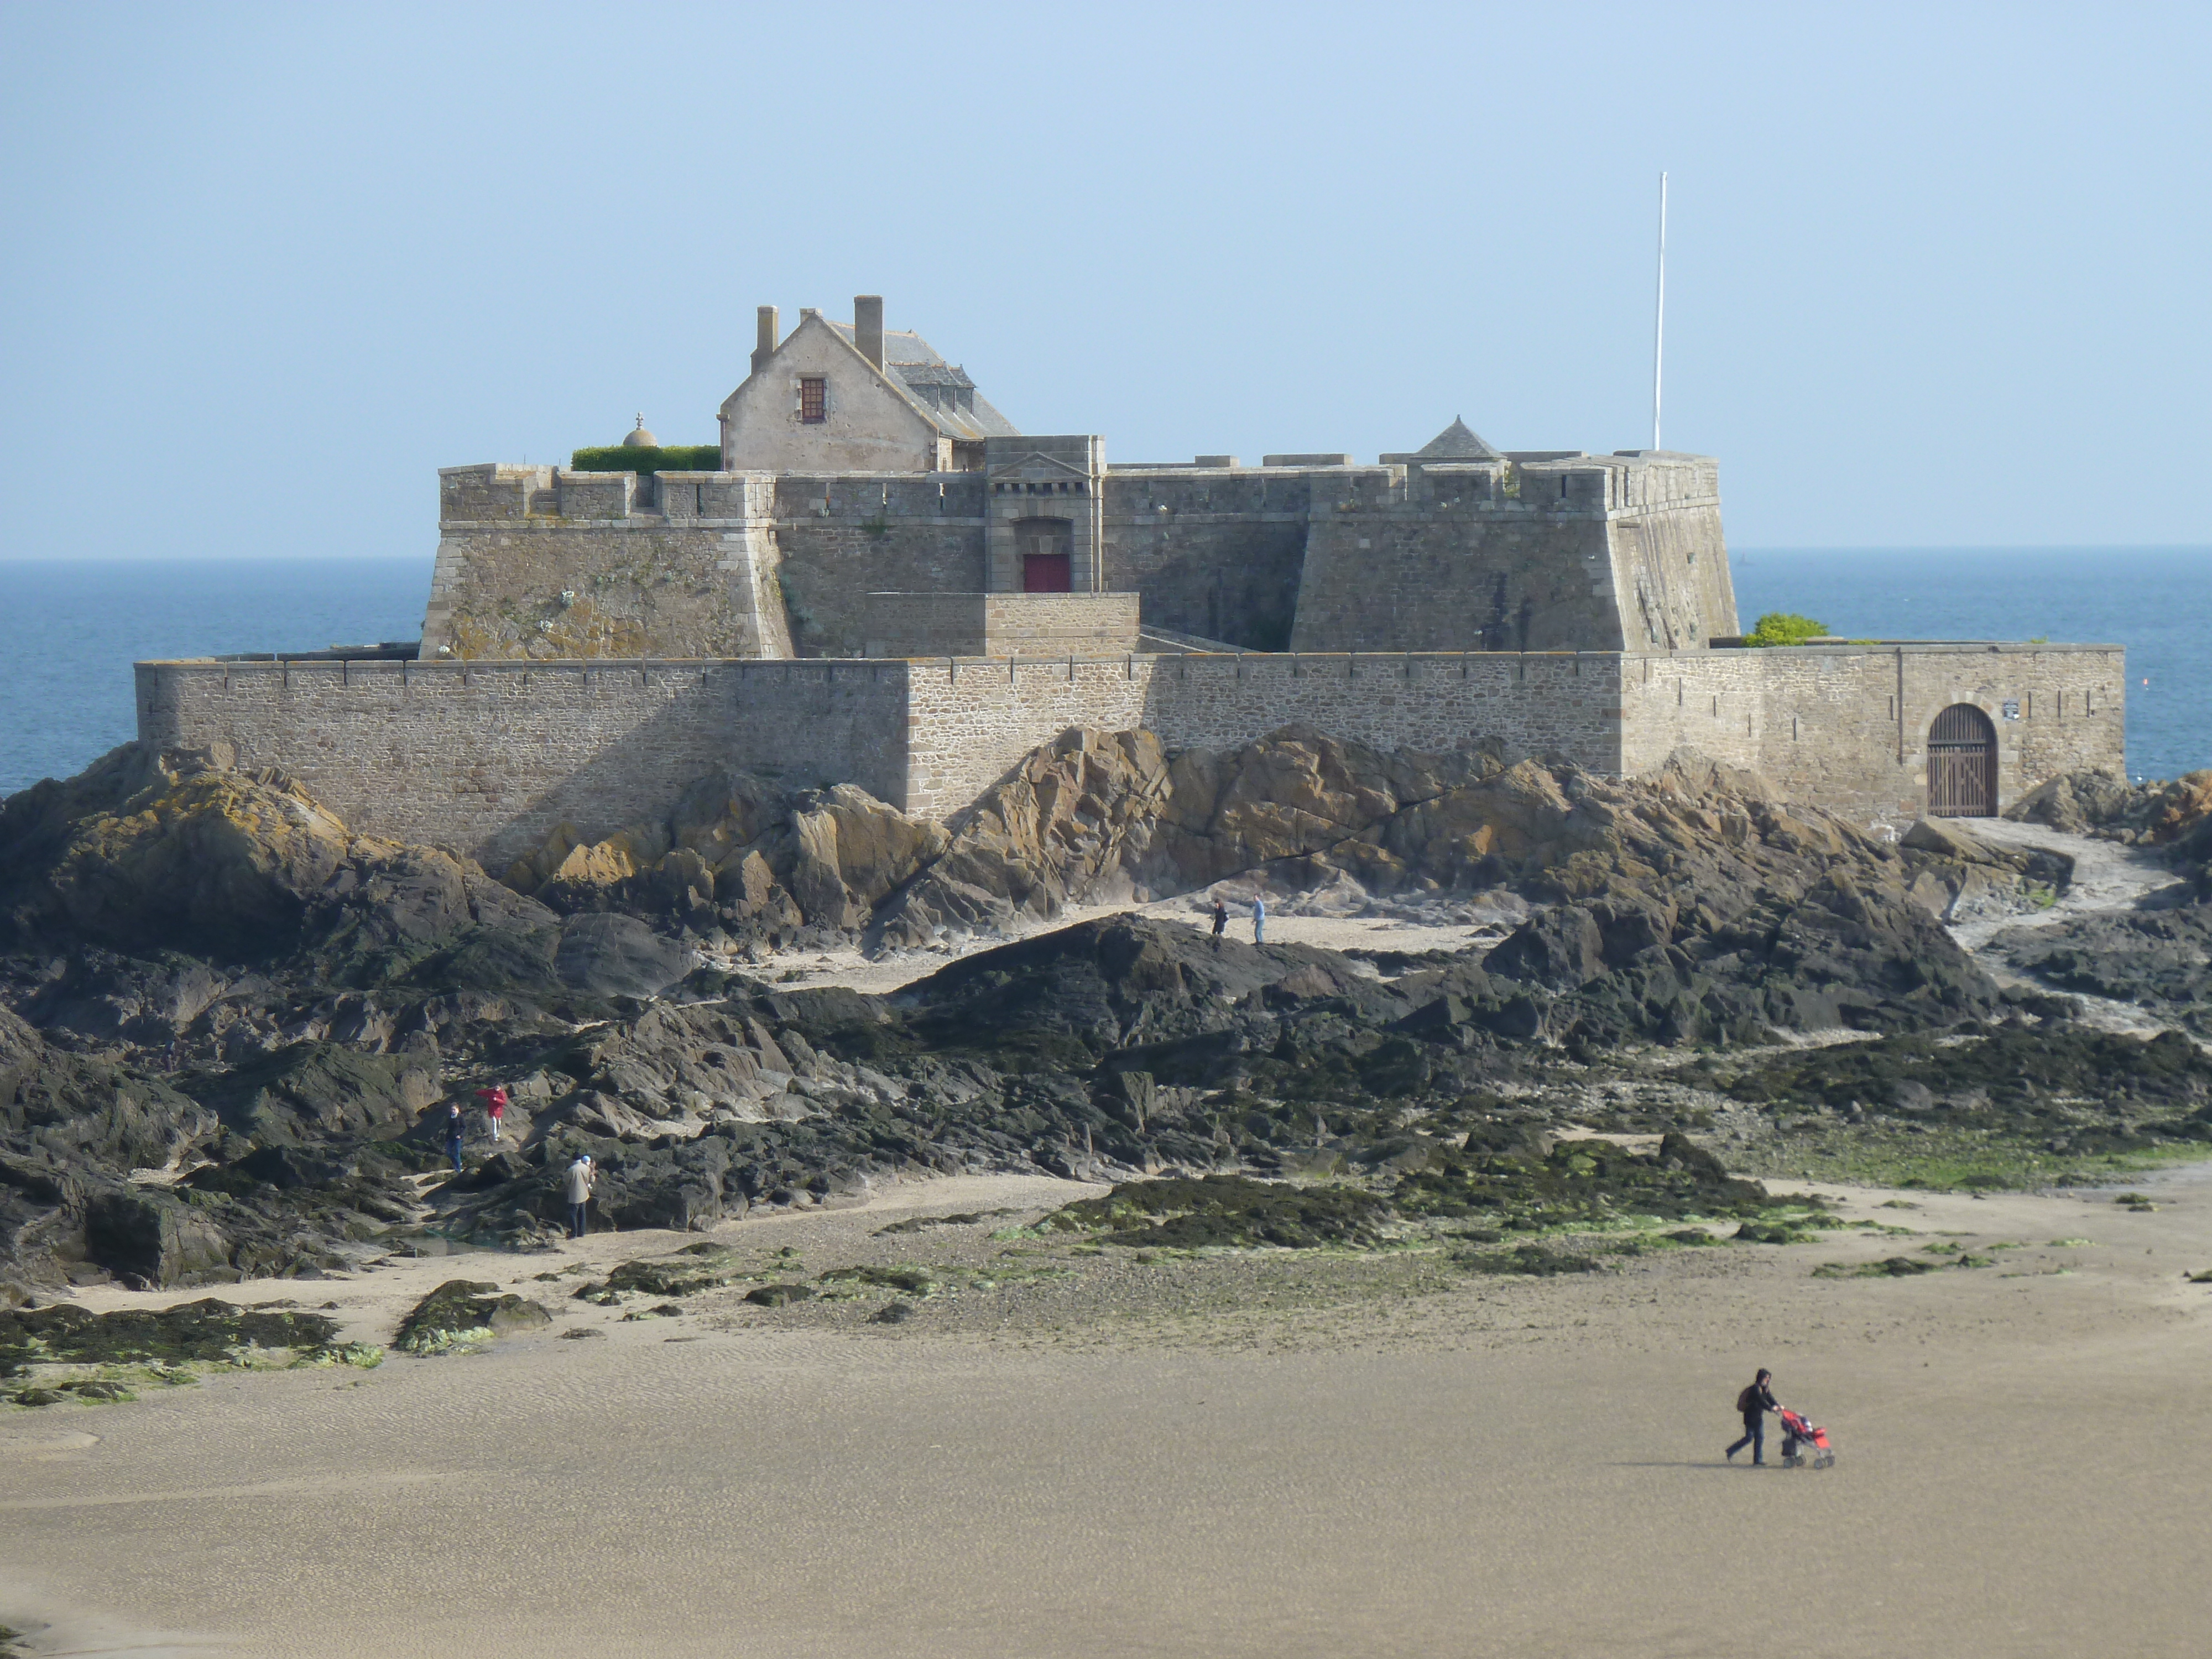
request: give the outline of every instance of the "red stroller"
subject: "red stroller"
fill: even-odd
[[[1784,1407],[1778,1412],[1785,1436],[1782,1462],[1787,1468],[1811,1467],[1817,1469],[1832,1467],[1836,1460],[1826,1428],[1811,1423],[1798,1412]],[[1813,1449],[1809,1460],[1804,1449],[1809,1446]]]

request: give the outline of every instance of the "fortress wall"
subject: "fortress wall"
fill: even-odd
[[[1910,819],[1925,808],[1927,732],[1939,712],[1955,702],[1972,702],[1990,716],[1997,735],[1999,808],[2054,775],[2081,769],[2124,774],[2124,658],[2118,647],[1905,644],[1884,647],[1815,647],[1719,651],[1628,659],[1624,704],[1627,714],[1624,769],[1638,772],[1660,763],[1673,744],[1686,744],[1735,764],[1753,766],[1786,794],[1875,820]],[[2018,719],[2003,718],[2008,699],[2018,704]]]
[[[1614,519],[1609,526],[1614,586],[1621,622],[1632,649],[1686,650],[1704,648],[1711,638],[1741,634],[1717,501]]]
[[[360,832],[441,846],[476,858],[495,872],[564,820],[593,839],[670,805],[685,785],[712,769],[741,763],[799,786],[848,780],[895,799],[904,775],[902,665],[740,663],[228,664],[198,661],[137,665],[139,736],[162,747],[229,744],[240,767],[280,766]]]
[[[1106,587],[1139,593],[1144,620],[1149,625],[1261,650],[1281,650],[1289,644],[1303,572],[1312,475],[1304,471],[1194,469],[1107,474],[1103,483]]]
[[[867,596],[867,658],[1091,657],[1137,649],[1139,641],[1137,595],[1123,592],[884,592]]]
[[[1000,778],[1028,750],[1080,724],[1108,730],[1149,728],[1170,749],[1236,747],[1291,722],[1382,746],[1444,750],[1495,737],[1516,751],[1559,757],[1601,772],[1620,769],[1620,659],[1608,655],[1390,655],[1138,656],[1102,661],[912,663],[907,811],[947,817]]]
[[[1293,642],[1294,649],[1445,651],[1469,647],[1495,652],[1619,648],[1621,623],[1614,610],[1607,524],[1601,516],[1540,510],[1486,512],[1432,501],[1396,507],[1355,502],[1334,511],[1318,506],[1310,530]]]
[[[1698,650],[1674,654],[1631,654],[1622,658],[1622,771],[1633,775],[1656,769],[1678,748],[1692,748],[1718,762],[1741,768],[1765,771],[1764,723],[1767,716],[1770,678],[1760,652]]]
[[[733,592],[726,559],[740,532],[726,524],[667,523],[656,517],[579,523],[549,520],[500,525],[447,525],[442,531],[424,633],[426,656],[446,646],[453,657],[472,659],[734,656],[741,653],[751,613]]]
[[[885,797],[908,812],[945,820],[1003,777],[1026,752],[1079,725],[1115,732],[1145,726],[1145,692],[1158,658],[1128,657],[1109,660],[1039,661],[969,659],[918,660],[903,665],[910,678],[904,730],[908,767],[903,795]]]
[[[984,480],[980,474],[905,474],[892,475],[783,476],[776,480],[775,511],[781,579],[795,650],[803,656],[858,658],[866,650],[867,594],[885,592],[980,592],[985,589]]]

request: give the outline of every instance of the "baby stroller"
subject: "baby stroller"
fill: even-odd
[[[1837,1459],[1824,1426],[1813,1425],[1798,1412],[1784,1407],[1778,1413],[1785,1435],[1782,1463],[1787,1468],[1811,1467],[1817,1469],[1831,1468]],[[1809,1446],[1813,1449],[1809,1460],[1804,1449]]]

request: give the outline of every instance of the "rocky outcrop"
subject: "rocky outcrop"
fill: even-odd
[[[571,825],[558,826],[538,849],[515,860],[504,874],[507,884],[564,913],[625,909],[702,932],[716,927],[772,944],[792,943],[805,928],[836,933],[864,926],[875,906],[944,852],[947,837],[941,825],[903,815],[852,785],[786,793],[743,773],[717,773],[690,787],[665,818],[640,821],[598,842],[582,843]]]
[[[393,1343],[400,1351],[419,1356],[440,1353],[550,1326],[551,1316],[542,1305],[510,1293],[501,1294],[496,1283],[457,1279],[447,1281],[419,1302],[400,1323]]]
[[[149,754],[133,744],[112,752],[76,780],[44,782],[0,802],[0,938],[22,945],[80,939],[135,951],[169,949],[221,961],[265,962],[313,949],[328,978],[356,981],[391,973],[476,927],[520,932],[555,923],[555,916],[463,862],[435,850],[360,836],[279,772],[236,773],[211,754]]]
[[[42,1294],[70,1283],[188,1284],[331,1272],[384,1253],[544,1245],[566,1218],[560,1172],[579,1151],[599,1164],[595,1224],[696,1231],[763,1206],[848,1202],[902,1175],[1011,1169],[1116,1180],[1143,1171],[1412,1171],[1450,1146],[1528,1158],[1564,1106],[1644,1050],[1768,1043],[1778,1030],[1938,1031],[2063,1017],[2063,999],[1999,992],[1941,927],[1972,892],[2016,891],[2037,872],[2012,854],[1935,825],[1895,848],[1687,753],[1645,781],[1606,780],[1502,754],[1389,755],[1291,726],[1235,751],[1165,756],[1148,734],[1072,732],[1039,750],[950,825],[914,820],[852,788],[787,793],[733,774],[704,780],[664,815],[590,844],[557,835],[497,883],[446,854],[359,837],[275,774],[243,775],[213,757],[118,756],[0,808],[0,1279]],[[890,997],[782,989],[731,970],[730,946],[862,937],[894,947],[1042,923],[1097,898],[1193,891],[1224,882],[1364,905],[1481,894],[1500,927],[1455,953],[1369,962],[1311,947],[1211,940],[1195,928],[1126,914],[1040,933],[957,960]],[[495,1079],[514,1096],[501,1145],[471,1136],[458,1176],[441,1158],[445,1105]]]
[[[1957,821],[1920,820],[1899,840],[1911,897],[1942,921],[1952,923],[2014,915],[2049,906],[2073,879],[2074,860],[2065,854],[2035,848],[1996,846],[1974,836]]]
[[[1156,736],[1145,731],[1108,734],[1078,728],[1031,753],[1012,773],[956,818],[945,842],[918,875],[881,909],[872,937],[879,944],[915,945],[951,933],[999,930],[1054,917],[1070,903],[1128,895],[1172,792],[1170,772]]]
[[[2016,800],[2002,815],[2009,820],[2042,823],[2068,833],[2094,836],[2132,845],[2166,846],[2179,841],[2212,817],[2212,770],[2199,770],[2174,780],[2134,786],[2103,772],[2075,772],[2046,781]]]

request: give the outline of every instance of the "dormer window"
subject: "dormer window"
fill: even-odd
[[[799,387],[799,403],[800,418],[803,423],[816,424],[826,422],[826,377],[818,375],[800,376]]]

